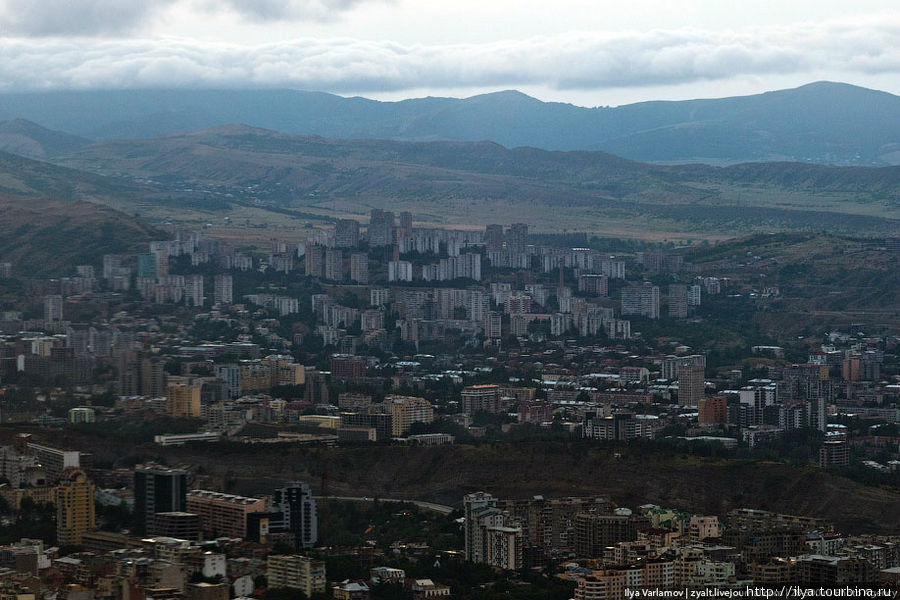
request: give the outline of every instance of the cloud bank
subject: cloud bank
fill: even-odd
[[[137,29],[161,10],[172,4],[175,0],[134,1],[112,0],[0,0],[0,32],[5,35],[43,36],[66,35],[92,36],[97,35],[120,35]]]
[[[562,90],[583,90],[608,87],[636,87],[722,80],[740,76],[758,76],[821,72],[874,75],[900,73],[900,13],[873,20],[726,31],[684,29],[626,33],[577,33],[475,44],[443,45],[403,45],[387,41],[369,41],[350,39],[303,39],[252,46],[235,45],[179,39],[114,40],[16,37],[0,39],[0,92],[60,89],[113,89],[195,87],[220,88],[283,87],[355,93],[395,91],[420,88],[513,87],[536,85]],[[279,12],[310,3],[281,3],[263,0],[252,4],[260,18],[278,18]],[[120,26],[143,18],[138,8],[119,14]],[[318,0],[321,7],[349,6],[354,0]],[[228,4],[250,6],[237,0],[208,0]],[[83,20],[90,23],[95,17],[89,13]],[[7,5],[23,0],[1,0]]]
[[[30,37],[65,36],[96,36],[129,34],[140,30],[149,23],[164,16],[169,9],[196,10],[200,14],[230,13],[254,22],[297,20],[302,21],[332,21],[342,14],[369,0],[0,0],[0,34]]]
[[[205,0],[205,8],[216,11],[223,10],[233,12],[247,18],[257,21],[305,20],[328,21],[366,1],[367,0]]]

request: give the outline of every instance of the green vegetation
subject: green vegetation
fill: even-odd
[[[29,498],[24,498],[21,503],[20,509],[17,514],[15,521],[7,525],[0,525],[0,544],[9,544],[18,541],[24,537],[40,539],[49,545],[56,544],[56,506],[50,503],[44,504],[35,502]],[[9,512],[8,506],[1,512],[5,514]]]
[[[195,464],[204,475],[223,478],[226,491],[248,495],[269,493],[274,484],[303,479],[315,485],[327,481],[328,494],[430,500],[445,504],[458,504],[463,494],[480,488],[501,497],[522,497],[535,494],[556,495],[608,494],[623,506],[635,506],[649,502],[716,514],[738,507],[766,508],[791,505],[801,514],[811,514],[833,521],[846,532],[897,531],[897,519],[885,508],[900,502],[898,488],[870,488],[838,475],[807,466],[797,467],[763,458],[735,456],[721,448],[706,456],[660,443],[602,444],[589,440],[518,441],[432,447],[410,447],[395,445],[332,448],[319,446],[225,443],[162,447],[68,429],[58,434],[58,443],[91,447],[97,464],[127,466],[153,459],[168,464]],[[362,517],[347,532],[361,536]],[[772,481],[790,481],[790,485],[772,485]],[[856,507],[852,513],[845,510],[849,502]]]
[[[126,443],[131,444],[152,442],[155,435],[166,434],[192,433],[202,429],[203,421],[199,419],[182,419],[158,415],[151,418],[146,418],[139,416],[131,420],[121,420],[110,422],[83,423],[72,426],[72,431],[91,435],[96,437],[100,443],[112,445]]]
[[[450,587],[452,597],[464,600],[567,600],[573,595],[574,584],[555,577],[553,572],[539,572],[523,571],[512,576],[494,571],[489,565],[465,563],[458,559],[443,559],[435,563],[431,561],[397,561],[393,566],[404,569],[409,577],[418,578],[427,578]],[[397,590],[384,589],[373,592],[373,598],[405,598],[396,594]]]
[[[263,597],[263,600],[325,600],[331,597],[329,594],[314,594],[311,598],[307,599],[307,597],[302,591],[291,588],[267,588]]]
[[[326,546],[360,546],[372,540],[377,548],[386,549],[395,541],[426,543],[434,551],[461,549],[463,542],[462,532],[459,525],[451,518],[437,513],[420,509],[416,505],[390,502],[378,502],[376,497],[375,502],[355,502],[331,500],[320,500],[317,505],[319,518],[320,535],[319,544]]]

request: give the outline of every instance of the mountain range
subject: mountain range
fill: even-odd
[[[40,158],[69,150],[90,140],[145,138],[236,123],[292,134],[345,139],[381,139],[407,141],[490,141],[509,148],[526,146],[548,150],[602,151],[642,162],[727,164],[768,161],[796,161],[840,165],[882,166],[900,164],[900,96],[841,83],[819,82],[797,88],[741,97],[668,102],[646,102],[615,107],[584,108],[568,104],[543,102],[513,90],[459,99],[434,97],[383,103],[359,97],[347,98],[325,93],[290,90],[123,90],[38,92],[0,95],[0,119],[11,120],[0,128],[0,149],[19,150]],[[21,118],[70,134],[69,147],[23,147],[16,130],[23,125]]]
[[[877,235],[900,230],[900,166],[834,166],[812,162],[762,161],[719,166],[636,161],[599,150],[548,150],[527,145],[510,147],[494,141],[408,140],[297,135],[243,124],[227,124],[199,130],[125,139],[92,139],[103,119],[85,108],[87,99],[118,97],[123,102],[109,107],[106,123],[134,109],[137,99],[146,110],[163,100],[164,92],[95,92],[33,95],[33,107],[59,120],[82,113],[79,134],[51,130],[20,116],[0,124],[0,171],[0,194],[91,201],[159,222],[198,226],[241,219],[243,236],[251,229],[306,227],[347,216],[364,220],[371,208],[409,209],[426,226],[470,226],[483,222],[510,222],[510,215],[543,231],[574,230],[655,237],[687,235],[714,239],[756,231],[802,230]],[[653,103],[617,109],[588,109],[540,102],[517,93],[486,95],[462,101],[442,99],[388,103],[296,92],[230,92],[249,102],[263,94],[277,98],[287,94],[318,101],[320,118],[329,104],[348,102],[359,110],[406,110],[410,115],[430,102],[445,121],[454,113],[460,138],[479,121],[472,108],[500,114],[505,122],[483,121],[484,131],[513,136],[526,133],[515,122],[545,123],[543,110],[557,111],[559,124],[567,122],[565,115],[594,115],[606,110],[645,111],[659,104],[672,121],[688,117],[674,114],[692,103]],[[851,96],[876,98],[871,109],[855,116],[861,122],[889,113],[894,96],[835,84],[823,84],[753,97],[695,102],[692,119],[734,127],[740,104],[745,125],[754,114],[760,124],[793,102],[793,110],[816,114],[814,101],[802,102],[797,98],[831,98],[823,115],[849,110]],[[339,125],[348,136],[356,126],[379,127],[378,117],[341,120],[339,111],[318,122],[307,113],[306,123]],[[852,126],[836,121],[832,125],[814,124],[808,139],[824,139]],[[204,115],[251,110],[237,102],[228,107],[212,102]],[[172,110],[188,96],[198,99],[214,92],[181,92],[173,94]],[[880,129],[881,140],[891,139],[899,119],[888,119]],[[503,101],[535,111],[531,115],[495,109]],[[785,130],[799,127],[785,118],[767,124]],[[877,135],[854,136],[859,144],[877,144]],[[67,95],[74,101],[64,110],[52,103]],[[688,148],[693,137],[684,132],[681,145]],[[258,115],[279,115],[258,105]],[[14,110],[5,102],[0,111]],[[821,140],[812,145],[828,148]]]

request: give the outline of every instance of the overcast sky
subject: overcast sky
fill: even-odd
[[[205,0],[0,0],[0,91],[164,87],[288,87],[391,100],[429,95],[464,96],[504,89],[518,89],[544,100],[563,101],[586,106],[613,105],[645,100],[714,97],[761,92],[827,79],[900,93],[900,8],[896,0],[731,0],[616,0]]]

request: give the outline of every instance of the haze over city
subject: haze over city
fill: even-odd
[[[0,600],[546,600],[898,598],[900,578],[900,9],[888,1],[693,1],[175,0],[0,0]]]

